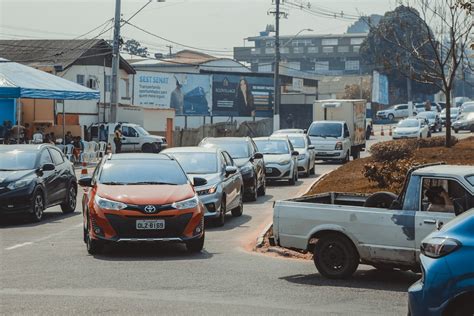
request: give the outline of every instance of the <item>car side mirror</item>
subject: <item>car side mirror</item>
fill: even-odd
[[[80,179],[79,178],[78,184],[82,187],[92,187],[92,178],[90,177],[85,177]]]
[[[297,151],[293,151],[292,154],[292,156],[299,156],[299,152]]]
[[[314,145],[310,145],[309,144],[308,149],[315,149],[315,146]]]
[[[225,171],[226,176],[228,176],[232,174],[235,174],[237,171],[238,170],[237,167],[233,166],[226,166]]]
[[[207,180],[203,178],[198,177],[194,177],[193,180],[193,185],[196,186],[203,186],[207,184]]]
[[[257,153],[254,154],[253,158],[256,159],[263,159],[263,154],[257,152]]]
[[[305,134],[307,134],[307,129],[304,129],[303,132]]]
[[[51,171],[55,170],[55,165],[51,163],[48,163],[44,164],[41,168],[42,171]]]

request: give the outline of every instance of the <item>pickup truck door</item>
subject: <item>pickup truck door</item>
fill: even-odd
[[[122,151],[125,152],[132,152],[138,150],[139,150],[140,145],[139,136],[138,132],[132,127],[126,126],[122,126]]]

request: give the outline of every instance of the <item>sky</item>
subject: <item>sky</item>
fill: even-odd
[[[266,14],[273,9],[272,0],[167,0],[163,4],[154,0],[129,22],[149,32],[185,45],[209,50],[209,54],[232,58],[232,47],[244,45],[244,38],[257,35],[261,31],[265,30],[266,24],[274,24],[274,16]],[[108,28],[107,20],[112,19],[114,15],[115,0],[53,0],[0,0],[0,39],[72,39],[103,25],[83,38],[96,37],[104,27]],[[311,28],[313,32],[306,31],[302,34],[314,34],[343,33],[352,22],[338,19],[317,16],[290,5],[285,5],[288,17],[281,20],[280,31],[282,35],[293,35],[302,29]],[[397,5],[395,0],[319,0],[310,2],[313,9],[322,9],[327,11],[340,12],[354,16],[376,14],[383,14]],[[124,39],[136,39],[151,52],[168,53],[169,49],[166,45],[173,45],[172,52],[180,51],[184,46],[173,44],[143,32],[131,26],[127,25],[122,27],[121,34]],[[122,0],[122,18],[127,19],[149,0]],[[110,30],[99,37],[111,40],[114,33]],[[296,0],[284,0],[293,3],[308,3],[308,1]]]

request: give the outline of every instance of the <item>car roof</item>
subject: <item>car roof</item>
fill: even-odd
[[[272,136],[264,137],[260,137],[254,138],[254,141],[263,140],[279,140],[288,141],[288,139],[285,134],[280,136],[278,135],[274,135]]]
[[[0,145],[0,151],[10,151],[14,150],[29,151],[38,151],[42,149],[43,148],[47,148],[47,147],[51,148],[56,146],[49,144],[44,143],[46,144],[22,144],[4,145]]]
[[[270,135],[271,138],[286,137],[297,137],[304,138],[308,135],[307,134],[301,133],[289,133],[285,134],[274,134]]]
[[[471,175],[474,174],[474,170],[473,166],[465,165],[436,165],[432,166],[421,167],[413,172],[414,175],[418,175],[423,174],[421,175],[442,176],[454,176],[463,177],[467,175]]]
[[[222,150],[218,147],[204,147],[192,146],[188,146],[186,147],[175,147],[167,149],[161,152],[164,153],[211,153],[215,153]]]
[[[290,134],[288,133],[295,134],[303,134],[304,132],[304,130],[302,129],[279,129],[281,130],[274,131],[273,134]]]
[[[203,141],[218,142],[238,142],[247,141],[251,138],[249,137],[208,137],[204,139],[203,140]]]
[[[118,154],[112,154],[106,159],[114,161],[119,160],[173,160],[172,158],[164,154],[142,153],[122,153]]]

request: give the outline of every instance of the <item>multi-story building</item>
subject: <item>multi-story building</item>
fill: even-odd
[[[280,36],[280,51],[282,64],[286,67],[301,71],[314,73],[318,75],[332,75],[336,76],[366,73],[367,69],[361,65],[359,50],[362,43],[367,36],[367,33],[350,33],[347,34],[309,35],[293,36]],[[273,71],[273,64],[275,57],[275,40],[274,36],[268,36],[268,33],[263,32],[261,36],[251,37],[247,38],[248,41],[254,43],[254,47],[234,47],[234,58],[239,61],[250,63],[252,71],[259,72],[269,72]]]

